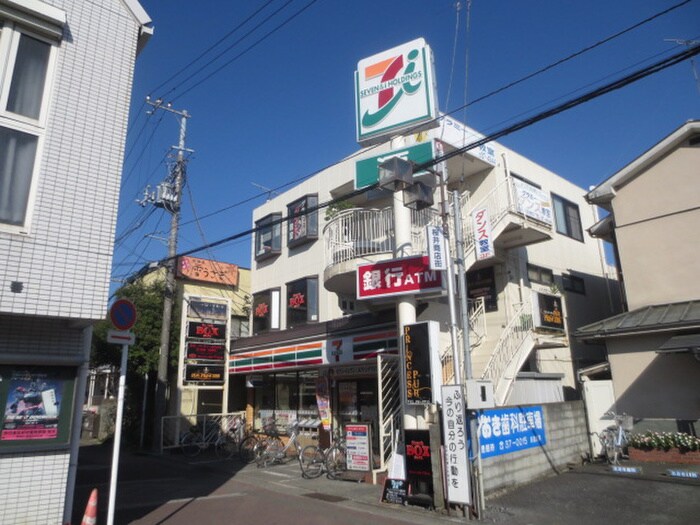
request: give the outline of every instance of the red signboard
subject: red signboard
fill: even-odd
[[[364,299],[409,294],[415,294],[442,291],[442,271],[430,269],[429,256],[417,256],[380,262],[371,264],[360,265],[356,271],[357,299]]]
[[[187,359],[208,360],[224,361],[225,353],[225,345],[221,344],[215,344],[192,342],[187,342],[187,354],[186,352]]]

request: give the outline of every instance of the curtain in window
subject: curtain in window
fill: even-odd
[[[50,49],[50,45],[22,34],[20,38],[7,105],[7,110],[30,118],[38,119],[40,115],[47,68]]]
[[[32,177],[37,144],[37,137],[17,131],[0,127],[0,222],[20,226],[24,223]]]

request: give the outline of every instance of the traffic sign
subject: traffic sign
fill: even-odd
[[[112,306],[110,310],[110,319],[115,328],[119,330],[128,330],[134,326],[136,319],[136,309],[133,303],[127,299],[118,299]]]
[[[112,330],[108,330],[107,337],[107,342],[110,343],[122,344],[133,345],[135,342],[135,333],[128,331]]]

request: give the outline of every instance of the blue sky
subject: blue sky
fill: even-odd
[[[165,257],[170,216],[161,209],[151,212],[135,203],[147,184],[154,186],[167,176],[165,156],[178,139],[178,120],[164,111],[148,116],[144,97],[162,98],[176,109],[189,111],[186,146],[195,150],[189,160],[178,252],[189,250],[251,228],[252,209],[265,201],[266,193],[258,185],[274,189],[315,172],[358,150],[355,140],[353,76],[358,60],[422,36],[434,50],[440,111],[451,112],[463,105],[682,2],[678,0],[590,0],[586,2],[532,0],[473,0],[468,11],[465,0],[199,0],[140,0],[156,27],[154,36],[137,60],[118,220],[113,279],[123,279],[149,262]],[[700,119],[700,89],[689,60],[626,87],[501,139],[501,143],[586,189],[603,181],[689,119]],[[486,135],[684,49],[668,39],[700,40],[700,0],[692,0],[685,5],[541,75],[452,114]],[[247,238],[196,255],[250,267],[250,242]],[[261,8],[261,12],[179,76],[162,84]],[[194,71],[221,52],[222,56],[197,75]]]

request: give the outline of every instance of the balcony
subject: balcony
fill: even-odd
[[[325,250],[324,284],[327,290],[337,293],[355,296],[355,271],[359,263],[375,262],[395,258],[393,209],[388,207],[379,209],[354,208],[340,212],[327,223],[323,231]],[[425,226],[439,223],[440,218],[437,210],[427,209],[419,211],[411,211],[412,255],[427,254],[425,234]]]

